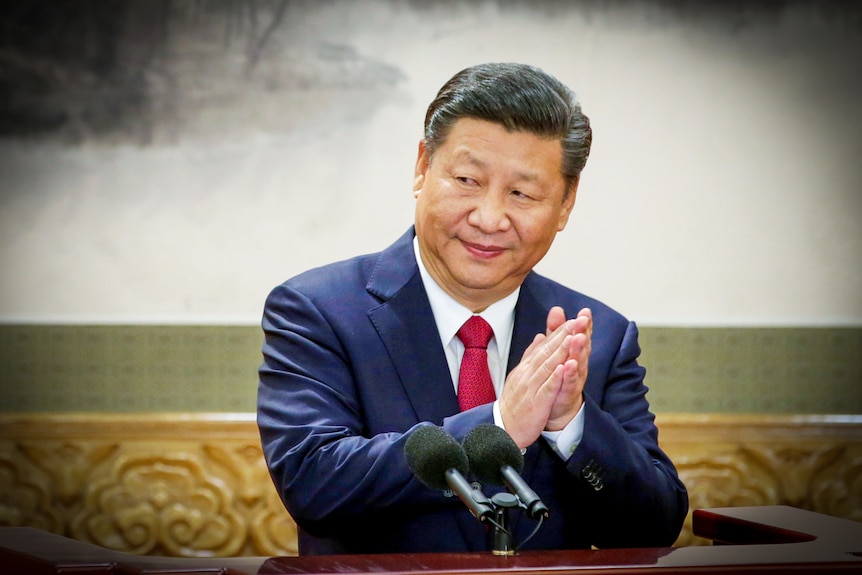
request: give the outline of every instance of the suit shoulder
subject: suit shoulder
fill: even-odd
[[[378,254],[366,254],[326,264],[306,270],[288,279],[274,288],[271,292],[280,292],[286,289],[292,291],[298,292],[313,300],[334,292],[339,292],[343,293],[355,290],[364,290],[375,264]]]
[[[412,227],[398,239],[384,250],[356,256],[310,269],[292,277],[275,288],[275,290],[286,287],[309,295],[321,293],[328,294],[334,292],[348,292],[352,290],[365,290],[372,282],[374,277],[385,276],[385,282],[401,282],[415,266],[412,244],[413,231]]]

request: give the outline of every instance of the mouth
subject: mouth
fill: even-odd
[[[475,243],[462,240],[462,244],[469,253],[474,256],[481,259],[491,259],[498,256],[504,252],[506,249],[500,246]]]

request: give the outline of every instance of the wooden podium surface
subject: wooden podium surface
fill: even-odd
[[[30,528],[0,527],[0,574],[94,574],[141,575],[145,574],[304,575],[328,574],[447,575],[494,573],[513,575],[536,573],[559,575],[676,574],[687,573],[705,575],[733,573],[778,574],[862,573],[862,523],[783,506],[698,509],[694,513],[694,532],[715,542],[712,547],[691,547],[523,552],[511,557],[501,557],[486,553],[436,553],[301,557],[216,558],[200,559],[137,556],[109,550]]]

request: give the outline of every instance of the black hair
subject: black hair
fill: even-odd
[[[592,133],[588,117],[583,112],[572,90],[555,78],[537,67],[515,63],[486,63],[467,68],[454,75],[439,91],[426,112],[424,135],[426,149],[430,156],[442,145],[454,124],[461,118],[473,118],[497,123],[512,131],[525,131],[541,137],[559,138],[563,150],[562,174],[567,183],[567,190],[577,181],[588,157],[592,140]]]

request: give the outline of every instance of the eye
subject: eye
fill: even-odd
[[[467,186],[475,186],[479,184],[475,179],[465,176],[457,176],[455,178],[458,182]]]
[[[519,199],[530,199],[530,196],[520,190],[516,189],[511,191],[512,195]]]

